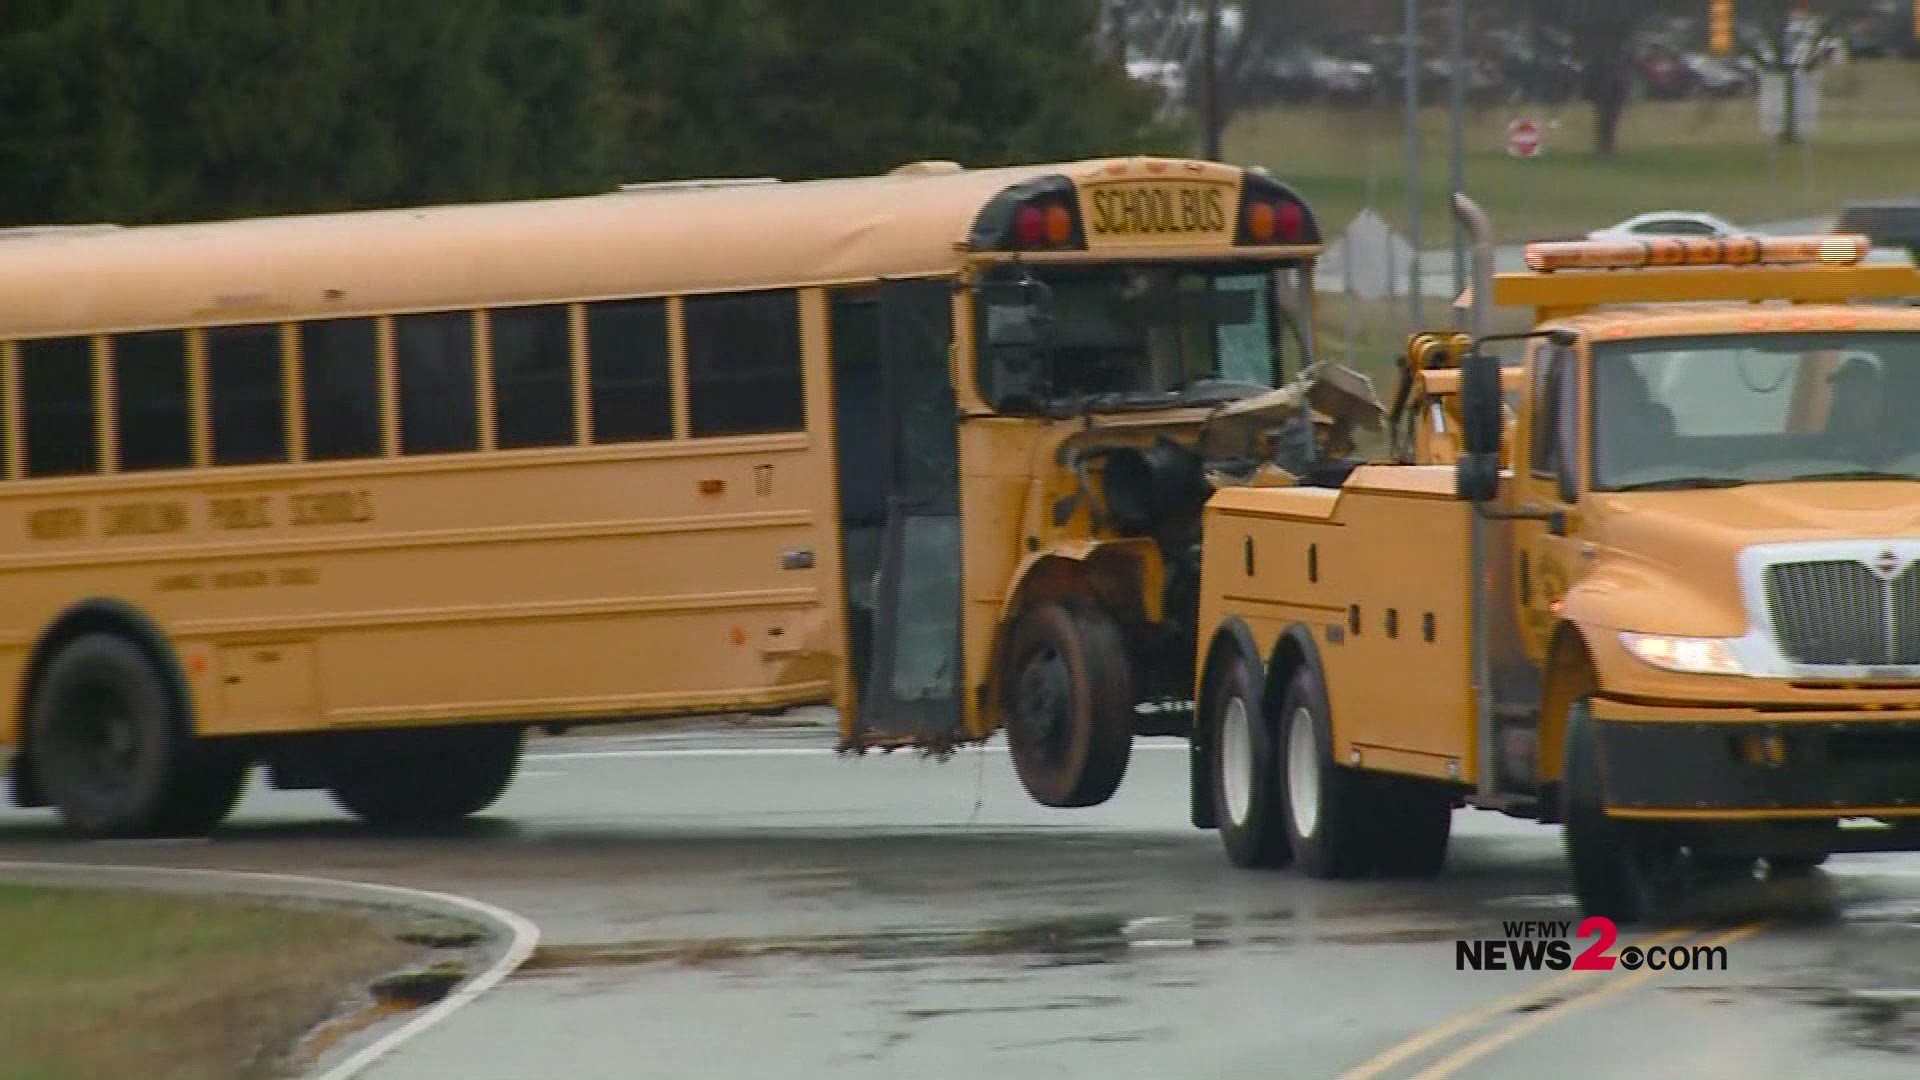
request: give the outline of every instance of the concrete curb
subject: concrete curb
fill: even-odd
[[[530,920],[512,911],[466,897],[397,886],[289,874],[108,864],[0,860],[0,874],[11,878],[96,885],[104,878],[181,891],[263,896],[401,907],[478,921],[506,937],[507,947],[496,961],[416,1017],[308,1080],[350,1080],[409,1040],[425,1032],[500,983],[526,960],[539,942],[539,930]]]

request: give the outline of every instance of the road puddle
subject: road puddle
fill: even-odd
[[[1920,1053],[1920,990],[1855,990],[1833,994],[1817,999],[1816,1004],[1831,1010],[1835,1015],[1837,1041],[1855,1048],[1903,1054]]]
[[[864,962],[888,962],[975,958],[1010,958],[1036,966],[1112,964],[1163,953],[1226,949],[1274,951],[1304,944],[1375,945],[1448,942],[1470,934],[1465,925],[1355,925],[1349,920],[1296,923],[1293,910],[1272,910],[1249,915],[1207,911],[1175,916],[1082,915],[977,928],[925,928],[834,934],[702,937],[686,939],[644,938],[602,943],[556,943],[540,946],[518,972],[530,976],[592,967],[660,965],[709,966],[770,959],[831,959]]]

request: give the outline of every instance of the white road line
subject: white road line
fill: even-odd
[[[93,874],[192,880],[220,880],[272,887],[281,893],[310,899],[343,893],[410,906],[451,907],[509,934],[508,948],[494,964],[447,995],[429,1009],[311,1080],[347,1080],[360,1074],[402,1044],[426,1031],[504,980],[529,957],[541,938],[537,926],[521,914],[468,897],[383,884],[278,873],[37,861],[0,861],[0,872],[85,877]]]
[[[813,747],[765,747],[761,748],[695,748],[615,749],[592,751],[528,751],[525,760],[532,762],[595,759],[678,757],[692,758],[842,756],[833,748]],[[1149,750],[1188,752],[1186,744],[1146,743],[1134,745],[1134,752]],[[879,750],[869,750],[867,756],[881,758],[889,757],[913,758],[921,756],[915,748],[902,748],[889,755]],[[955,750],[954,757],[959,758],[976,747]],[[1007,753],[1004,745],[985,748],[998,753]],[[855,759],[859,755],[843,755]]]

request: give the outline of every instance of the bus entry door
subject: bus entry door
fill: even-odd
[[[860,703],[860,729],[867,734],[936,742],[960,729],[962,670],[962,539],[959,499],[957,407],[948,369],[953,334],[952,287],[946,280],[886,282],[881,291],[881,368],[889,435],[890,481],[875,600],[870,676]]]

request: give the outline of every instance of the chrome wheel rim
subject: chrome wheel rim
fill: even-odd
[[[1220,735],[1222,783],[1229,818],[1236,827],[1243,827],[1250,817],[1255,763],[1252,741],[1252,727],[1244,700],[1236,696],[1229,701],[1222,718]]]
[[[1319,764],[1310,711],[1303,707],[1296,710],[1290,722],[1287,755],[1287,769],[1289,806],[1298,835],[1304,838],[1313,836],[1317,830],[1320,788]]]

